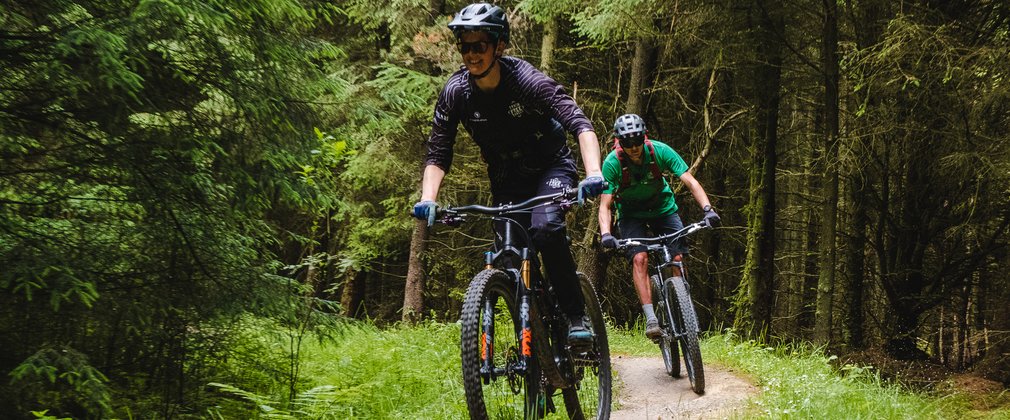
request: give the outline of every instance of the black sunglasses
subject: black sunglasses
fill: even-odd
[[[618,138],[619,142],[622,148],[631,148],[643,145],[645,140],[645,136],[633,136],[635,137],[622,138]]]
[[[456,44],[458,49],[461,54],[466,54],[471,51],[477,54],[482,54],[486,52],[490,45],[490,43],[486,41],[468,42],[464,42],[460,41]]]

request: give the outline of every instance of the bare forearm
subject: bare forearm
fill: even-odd
[[[602,176],[601,163],[601,156],[599,142],[595,132],[591,131],[585,131],[579,134],[578,138],[581,155],[587,177],[590,176]]]
[[[446,172],[436,165],[429,165],[425,167],[423,175],[421,200],[425,200],[436,201],[439,189]]]
[[[681,177],[681,179],[688,188],[695,200],[701,208],[711,205],[710,201],[701,184],[690,173],[686,172]]]
[[[613,201],[612,195],[608,194],[601,195],[600,204],[598,212],[598,217],[600,228],[600,232],[601,236],[608,233],[611,233],[612,223],[611,205]]]

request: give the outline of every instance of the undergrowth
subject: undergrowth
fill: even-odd
[[[462,419],[467,418],[459,364],[459,328],[457,324],[427,323],[416,327],[399,326],[383,330],[365,323],[349,326],[332,341],[308,341],[303,346],[300,392],[292,402],[277,396],[264,397],[224,384],[213,385],[231,399],[244,401],[245,412],[237,411],[233,403],[228,410],[211,410],[211,418],[361,419]],[[984,418],[1010,419],[1010,410],[985,411],[974,408],[970,396],[957,393],[929,395],[912,391],[895,384],[883,382],[872,367],[847,365],[840,368],[832,366],[831,359],[812,347],[784,345],[769,347],[740,339],[730,332],[706,337],[702,342],[702,353],[707,366],[728,368],[741,374],[759,389],[739,418],[899,419]],[[611,327],[609,331],[612,355],[659,356],[657,347],[641,335],[640,328],[629,331]]]

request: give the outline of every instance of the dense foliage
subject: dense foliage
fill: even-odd
[[[221,370],[220,361],[240,356],[231,335],[233,319],[245,313],[294,317],[306,301],[278,254],[284,245],[305,243],[299,223],[285,217],[289,213],[313,214],[332,200],[331,192],[305,182],[296,174],[318,142],[312,128],[321,125],[320,109],[308,102],[342,89],[328,66],[344,52],[314,35],[317,25],[333,18],[329,5],[290,1],[238,2],[87,1],[1,2],[0,63],[0,167],[0,290],[0,372],[0,411],[23,416],[31,409],[52,409],[49,414],[99,418],[128,409],[170,417],[200,408],[200,388],[210,378],[239,381]]]
[[[50,409],[50,415],[99,418],[140,413],[153,418],[206,414],[215,388],[279,396],[278,407],[294,403],[306,391],[297,359],[306,330],[351,315],[383,324],[400,319],[410,261],[421,276],[425,317],[455,321],[461,296],[489,241],[489,226],[478,223],[417,234],[406,212],[416,197],[433,101],[446,76],[460,66],[445,22],[464,2],[339,0],[177,1],[0,1],[0,303],[0,412],[28,418],[30,410]],[[928,358],[1010,383],[1007,247],[1010,233],[1010,90],[1007,85],[1010,10],[1000,2],[883,1],[799,3],[763,1],[505,1],[514,33],[508,53],[544,67],[569,90],[596,126],[605,147],[613,118],[631,110],[646,117],[652,136],[670,144],[686,158],[723,217],[724,227],[692,241],[693,290],[706,326],[736,325],[744,336],[760,340],[816,340],[837,351],[883,346],[895,357]],[[602,253],[595,241],[595,211],[588,206],[570,214],[570,235],[585,270],[594,267],[606,310],[619,324],[632,323],[640,312],[624,260]],[[460,134],[454,164],[438,197],[442,203],[487,203],[483,162],[473,143]],[[247,334],[250,317],[271,318],[287,343],[280,350]],[[684,193],[678,201],[688,222],[701,214]]]

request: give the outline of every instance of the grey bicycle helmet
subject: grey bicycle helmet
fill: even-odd
[[[644,120],[636,114],[626,114],[617,118],[614,125],[614,133],[617,138],[629,138],[644,135],[647,131]]]
[[[463,8],[448,25],[448,26],[458,38],[463,31],[483,30],[489,33],[495,41],[508,42],[509,36],[509,24],[505,12],[501,7],[487,3],[473,3]]]

